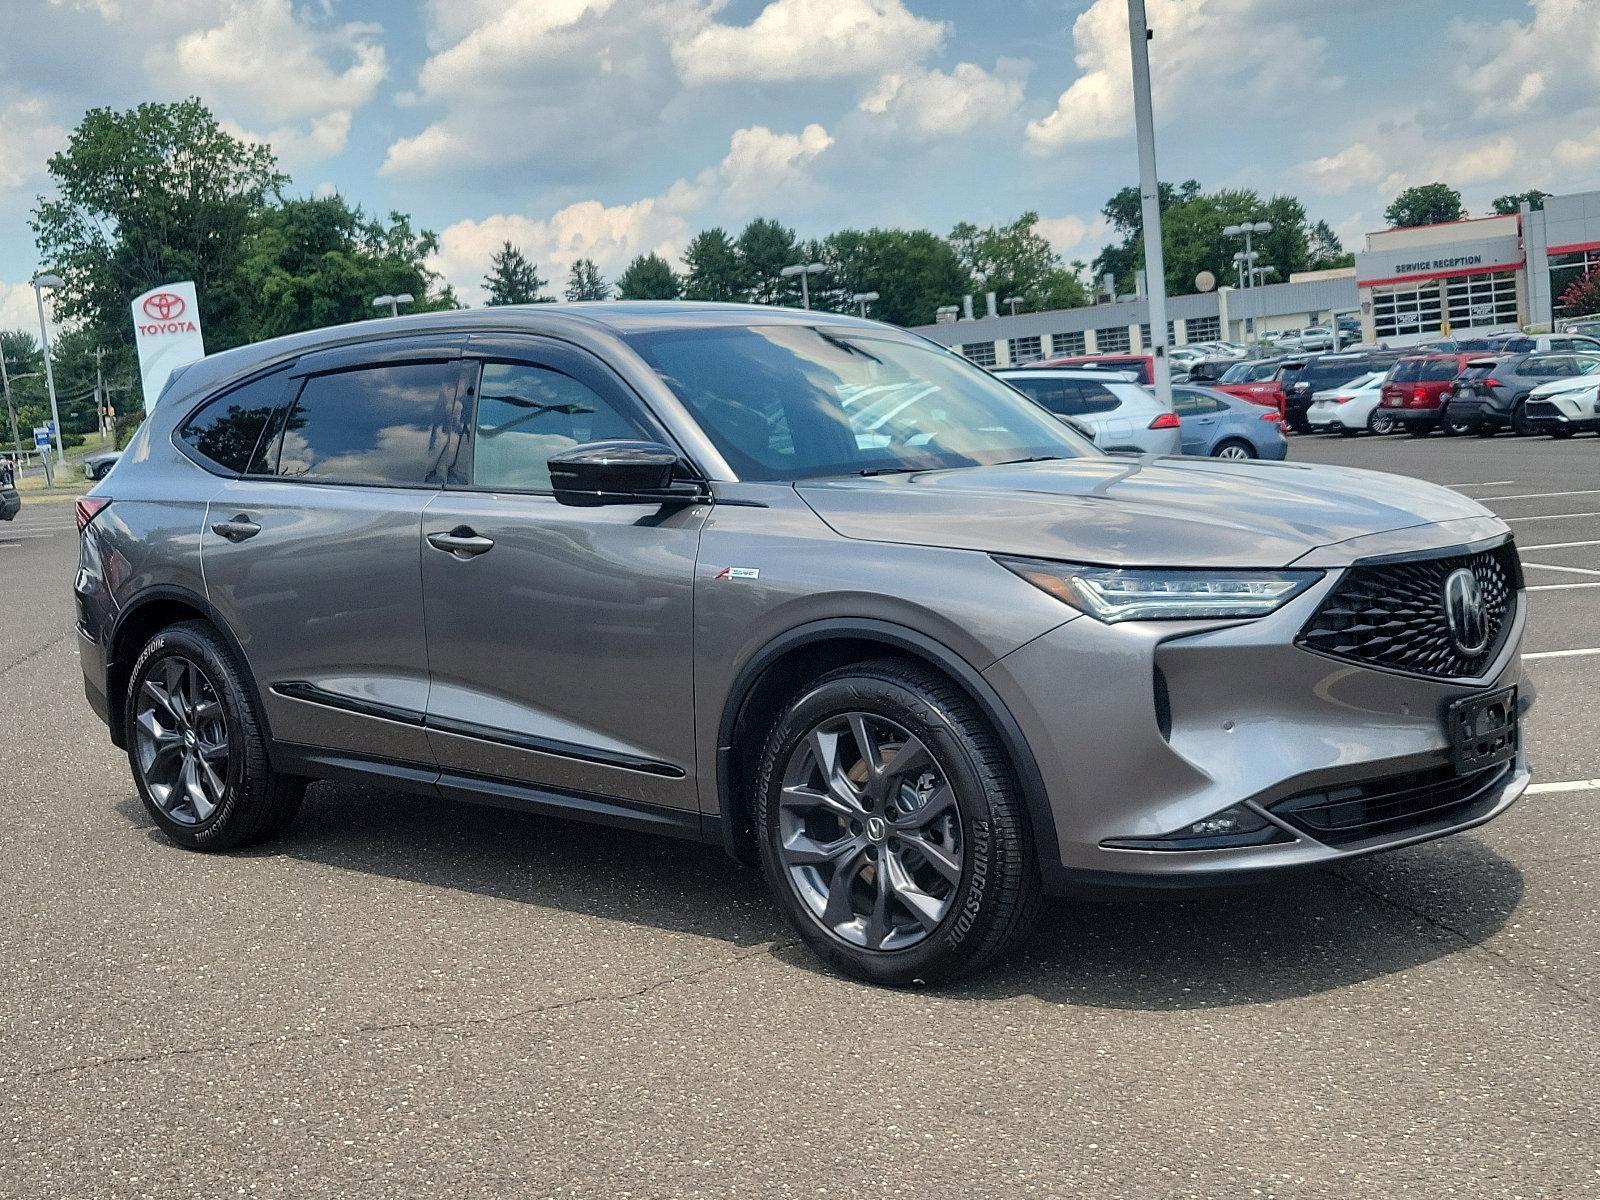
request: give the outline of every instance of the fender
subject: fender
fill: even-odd
[[[992,687],[972,665],[944,644],[916,630],[873,618],[832,618],[811,622],[780,634],[749,658],[737,674],[725,700],[718,730],[716,772],[719,833],[724,849],[739,862],[749,859],[739,840],[745,816],[730,787],[733,733],[744,704],[764,671],[783,654],[801,645],[845,637],[876,642],[908,653],[947,673],[961,686],[996,730],[1017,774],[1022,789],[1035,842],[1040,871],[1047,890],[1062,877],[1057,830],[1041,772],[1020,727]]]

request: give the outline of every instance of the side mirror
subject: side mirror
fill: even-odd
[[[697,480],[673,480],[681,461],[678,452],[663,444],[643,441],[611,440],[579,445],[549,458],[548,467],[556,501],[569,506],[586,507],[626,504],[684,504],[696,502],[705,498],[705,489]]]

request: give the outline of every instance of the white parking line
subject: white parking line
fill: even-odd
[[[1574,649],[1526,653],[1521,656],[1524,661],[1551,658],[1600,656],[1600,648],[1578,648]]]
[[[1550,584],[1544,585],[1531,585],[1523,589],[1529,592],[1539,592],[1555,590],[1570,590],[1600,588],[1600,581],[1595,582]]]
[[[1600,489],[1575,490],[1557,491],[1546,493],[1532,493],[1505,495],[1499,495],[1475,498],[1485,501],[1502,501],[1580,495],[1593,495],[1600,494]]]
[[[1600,790],[1600,779],[1542,783],[1531,784],[1527,789],[1527,794],[1542,794],[1589,791]]]
[[[1588,547],[1600,545],[1600,540],[1586,540],[1569,542],[1526,545],[1520,545],[1519,549],[1523,551],[1531,551],[1547,549]]]
[[[1524,560],[1522,564],[1524,568],[1532,568],[1565,572],[1594,576],[1600,576],[1600,571],[1584,568],[1535,563]]]
[[[1518,517],[1507,517],[1499,518],[1507,523],[1559,519],[1571,519],[1587,517],[1600,517],[1600,512],[1591,511],[1589,512],[1581,512]]]

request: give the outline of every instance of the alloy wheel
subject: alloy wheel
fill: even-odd
[[[789,756],[779,801],[777,856],[791,887],[815,921],[837,938],[869,950],[899,951],[922,942],[940,925],[954,904],[962,874],[964,842],[960,812],[949,778],[924,743],[895,722],[873,714],[853,712],[832,716],[815,726]]]
[[[1230,443],[1220,448],[1217,452],[1217,457],[1226,460],[1247,460],[1253,457],[1249,451],[1242,445],[1235,443]]]
[[[150,797],[166,816],[181,825],[199,825],[208,819],[223,802],[229,774],[230,743],[225,716],[216,687],[196,663],[174,654],[157,663],[143,681],[138,697],[135,719],[136,757],[142,780]]]
[[[1387,412],[1375,411],[1371,419],[1370,426],[1371,432],[1376,435],[1386,435],[1392,433],[1395,428],[1395,418]]]

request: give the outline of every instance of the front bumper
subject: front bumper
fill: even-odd
[[[1453,833],[1491,819],[1515,801],[1529,783],[1525,750],[1491,787],[1437,820],[1413,823],[1367,840],[1330,845],[1270,811],[1270,806],[1307,792],[1438,769],[1451,763],[1443,710],[1453,700],[1520,683],[1520,645],[1527,606],[1519,599],[1510,637],[1483,677],[1469,683],[1422,678],[1328,657],[1295,645],[1296,637],[1341,573],[1333,568],[1316,586],[1268,619],[1230,624],[1071,621],[994,663],[984,674],[1016,717],[1040,766],[1056,828],[1058,859],[1043,864],[1048,887],[1061,893],[1085,884],[1159,888],[1239,882],[1288,869],[1330,863]],[[1160,837],[1242,802],[1264,815],[1287,835],[1275,844],[1195,851],[1107,848],[1106,841]]]

